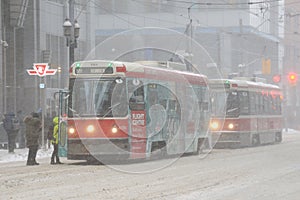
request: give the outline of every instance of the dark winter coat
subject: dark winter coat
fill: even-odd
[[[41,125],[42,124],[40,119],[37,117],[32,117],[31,115],[24,117],[24,120],[23,120],[26,126],[26,141],[27,147],[34,146],[34,145],[38,145],[38,140],[40,135]]]
[[[11,133],[18,132],[20,128],[19,120],[18,119],[15,115],[14,113],[7,113],[9,114],[5,114],[5,118],[3,120],[3,126],[6,131],[8,134]]]

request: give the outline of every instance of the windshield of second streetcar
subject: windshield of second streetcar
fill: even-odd
[[[212,115],[215,116],[220,116],[224,115],[224,111],[225,113],[226,117],[237,117],[242,114],[243,115],[248,115],[249,113],[249,100],[248,93],[249,92],[245,91],[226,90],[225,92],[223,91],[216,91],[212,92],[211,97],[212,95]]]

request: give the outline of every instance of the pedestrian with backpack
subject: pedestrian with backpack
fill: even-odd
[[[54,117],[53,120],[53,126],[54,124],[53,133],[53,137],[51,141],[51,142],[53,145],[54,149],[51,157],[51,161],[50,164],[62,164],[59,159],[58,152],[58,129],[59,129],[58,125],[59,121],[58,117]]]
[[[8,152],[10,153],[14,153],[14,151],[16,143],[16,138],[18,134],[20,128],[20,124],[18,119],[15,115],[15,114],[11,112],[9,113],[4,115],[3,124],[3,126],[7,134],[8,138]]]

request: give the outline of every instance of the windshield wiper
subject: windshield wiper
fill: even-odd
[[[239,108],[235,107],[237,108],[228,109],[227,112],[228,113],[232,112],[237,110]]]
[[[80,117],[80,113],[76,113],[78,112],[70,107],[68,108],[73,112],[71,113],[77,117]]]

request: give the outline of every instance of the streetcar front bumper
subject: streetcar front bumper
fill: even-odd
[[[251,146],[251,134],[248,132],[230,131],[224,131],[222,132],[212,132],[212,142],[213,148],[217,148],[215,149],[222,148],[239,148],[244,147]]]
[[[97,139],[69,139],[68,142],[68,151],[67,158],[71,160],[87,160],[91,158],[102,159],[125,159],[129,157],[129,146],[128,139],[109,139],[105,138]]]

